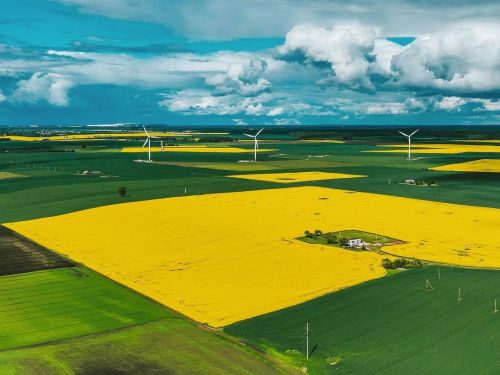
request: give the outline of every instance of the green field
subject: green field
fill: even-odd
[[[233,173],[225,169],[235,167],[242,173],[253,171],[257,164],[247,163],[237,163],[242,154],[155,153],[154,160],[173,164],[154,164],[134,163],[133,159],[144,158],[144,154],[126,154],[112,151],[125,146],[137,146],[141,143],[136,141],[64,142],[10,142],[0,142],[0,170],[29,176],[24,178],[0,180],[0,223],[54,215],[109,204],[164,197],[196,194],[249,190],[282,187],[277,183],[239,179],[230,179],[224,176]],[[318,143],[268,143],[277,152],[259,154],[259,168],[272,168],[274,172],[311,170],[307,165],[315,164],[313,170],[366,175],[365,179],[341,179],[302,183],[302,185],[312,185],[456,203],[495,207],[500,207],[498,177],[491,173],[466,173],[431,171],[429,167],[491,157],[487,154],[428,155],[424,158],[409,162],[402,155],[366,153],[361,152],[376,149],[375,143],[371,140],[365,144],[355,143],[338,144]],[[398,184],[408,178],[436,181],[440,186],[429,188]],[[85,170],[100,170],[106,175],[118,176],[111,178],[75,175]],[[117,191],[120,186],[127,186],[130,196],[125,199],[119,197]],[[320,159],[309,157],[313,155],[327,155]],[[221,169],[213,169],[220,163]]]
[[[74,267],[54,270],[32,272],[0,277],[0,374],[88,374],[131,373],[205,374],[209,373],[232,374],[278,374],[284,371],[265,357],[232,342],[212,332],[203,330],[163,307],[85,268]]]
[[[95,335],[61,341],[62,342],[27,348],[0,352],[0,368],[2,375],[33,374],[39,375],[72,374],[104,375],[113,374],[191,374],[204,375],[209,374],[232,375],[273,375],[286,373],[264,357],[226,339],[199,329],[181,318],[171,317],[155,322]]]
[[[277,350],[286,360],[300,366],[308,366],[311,374],[456,374],[460,373],[477,374],[492,374],[500,372],[500,364],[497,347],[500,343],[500,313],[493,313],[495,297],[500,300],[500,275],[499,271],[440,268],[440,279],[436,267],[401,272],[389,278],[380,279],[357,286],[296,306],[229,326],[224,329],[227,333],[240,337],[271,352]],[[311,357],[307,365],[305,359],[305,326],[308,321],[310,325]],[[333,366],[326,362],[328,358],[341,357],[340,363]],[[425,289],[426,278],[430,280],[434,289],[430,292]],[[457,302],[459,286],[463,299]],[[293,351],[300,351],[300,356]]]
[[[32,272],[16,275],[0,277],[0,350],[4,350],[90,334],[156,320],[173,315],[169,311],[139,295],[108,280],[87,269],[79,268],[66,268],[54,270]]]

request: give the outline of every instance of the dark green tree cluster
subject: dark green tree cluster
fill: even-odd
[[[315,238],[323,236],[321,235],[323,234],[321,230],[316,229],[314,232],[311,232],[307,230],[304,233],[307,238]]]
[[[422,266],[422,262],[420,260],[416,260],[401,258],[396,258],[396,259],[392,261],[388,258],[384,258],[382,261],[382,266],[386,269],[394,269],[403,268],[408,269],[415,268],[419,268]]]

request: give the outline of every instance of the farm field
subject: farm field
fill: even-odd
[[[103,333],[60,341],[60,342],[0,352],[0,367],[4,375],[31,374],[126,374],[184,374],[203,375],[210,374],[233,375],[245,375],[252,374],[273,375],[290,373],[269,360],[267,358],[217,335],[202,330],[181,318],[173,316],[156,321]]]
[[[182,262],[190,243],[213,252],[220,248],[229,254],[218,267],[213,266],[198,254],[190,269],[178,270],[181,266],[172,267],[163,278],[165,266],[152,273],[159,283],[180,277],[170,296],[177,296],[183,293],[180,283],[192,277],[201,285],[214,273],[238,279],[238,273],[223,275],[231,262],[249,268],[267,255],[265,251],[269,247],[275,256],[267,267],[277,269],[284,266],[278,255],[280,251],[290,257],[284,259],[294,265],[300,263],[290,255],[306,254],[306,264],[297,266],[299,270],[315,269],[314,257],[322,246],[328,251],[333,246],[304,244],[299,249],[295,240],[286,249],[280,235],[293,222],[293,239],[304,235],[304,230],[333,231],[347,208],[334,197],[320,202],[329,202],[333,205],[318,211],[314,196],[301,207],[294,202],[303,200],[302,193],[292,200],[287,194],[287,210],[281,218],[275,213],[280,210],[264,199],[273,189],[278,196],[284,190],[312,187],[330,192],[340,190],[380,194],[391,199],[401,197],[440,202],[500,208],[500,187],[493,173],[466,173],[436,170],[430,168],[466,162],[475,159],[495,159],[496,153],[428,154],[410,162],[400,153],[368,153],[363,151],[380,150],[377,144],[400,141],[399,137],[387,138],[377,136],[342,143],[302,140],[286,134],[268,135],[266,129],[261,146],[275,151],[259,153],[257,163],[239,163],[242,153],[156,152],[152,164],[132,162],[147,157],[145,148],[136,153],[121,153],[123,147],[142,147],[143,139],[78,139],[37,142],[11,141],[0,142],[0,169],[4,175],[22,175],[27,177],[0,179],[0,222],[6,223],[58,215],[112,204],[121,207],[122,203],[143,202],[157,198],[187,199],[188,207],[202,204],[212,196],[227,193],[252,197],[240,205],[240,198],[227,204],[228,217],[224,229],[205,226],[198,230],[178,230],[177,211],[149,208],[155,224],[161,227],[161,248],[179,250],[174,261]],[[0,365],[10,373],[70,373],[75,369],[81,373],[99,373],[100,369],[134,372],[137,366],[151,365],[151,371],[175,372],[178,367],[192,373],[218,372],[232,374],[280,372],[275,366],[260,367],[267,359],[187,322],[186,318],[165,309],[167,316],[151,322],[125,324],[119,328],[96,328],[94,334],[68,330],[67,338],[53,340],[52,336],[33,336],[40,344],[0,350]],[[285,188],[276,182],[226,177],[231,174],[256,174],[261,171],[276,173],[315,172],[360,175],[368,177],[295,182]],[[343,264],[337,264],[337,256],[328,254],[319,260],[329,287],[342,284],[342,273],[349,273],[353,258],[348,254],[339,256]],[[343,279],[346,286],[376,277],[382,282],[385,271],[379,267],[381,256],[368,252],[372,259],[355,258],[354,280]],[[183,147],[208,148],[248,147],[249,153],[242,158],[250,159],[252,143],[217,141],[199,142],[180,137],[175,142]],[[258,266],[240,276],[251,275],[262,295],[269,292],[269,276],[282,279],[283,284],[297,276],[285,269],[282,275],[262,269],[260,278],[252,274]],[[204,290],[186,293],[190,301],[206,296],[217,305],[230,288],[215,281]],[[138,268],[119,277],[131,278],[150,273],[162,258],[157,253],[149,263],[135,253],[131,260]],[[259,313],[261,306],[254,306],[254,301],[241,299],[233,313],[251,312],[251,317]],[[409,186],[399,183],[408,178],[436,181],[439,186],[431,188]],[[117,252],[108,257],[95,253],[101,267],[117,267]],[[192,211],[198,218],[192,223],[193,227],[200,221],[213,221],[212,215],[197,207]],[[127,233],[130,221],[114,215],[109,221]],[[87,294],[81,296],[62,294],[60,298],[69,298],[71,306],[81,303],[86,306]],[[59,310],[44,311],[44,321],[57,320]],[[93,246],[92,236],[81,232],[78,241]],[[29,241],[20,247],[14,246],[19,260],[26,258],[18,251],[35,245]],[[258,224],[264,215],[278,218],[280,222]],[[252,246],[239,260],[235,260],[244,242]],[[119,186],[127,186],[128,196],[123,198],[116,194]],[[137,238],[150,231],[146,226],[134,229]],[[18,262],[11,262],[13,268],[7,272],[25,272]],[[272,310],[280,309],[283,301],[272,297]],[[377,276],[363,274],[373,262]],[[277,355],[276,360],[290,364],[290,356]],[[274,239],[267,247],[262,245],[268,232]],[[357,233],[359,221],[364,215],[357,215],[354,227],[348,228]],[[250,205],[255,205],[254,215],[243,215]],[[84,170],[102,172],[94,176],[81,175]],[[88,316],[72,316],[83,325]],[[253,287],[248,282],[243,290],[249,296]],[[298,299],[312,304],[314,295]],[[337,249],[345,253],[355,253],[364,257],[366,253]],[[149,280],[140,282],[145,289],[153,284]],[[388,217],[385,212],[376,212],[375,218]],[[399,245],[382,248],[392,253]],[[115,309],[104,304],[103,314]],[[376,202],[379,209],[385,209],[385,203]],[[102,282],[124,289],[103,278]],[[278,284],[273,293],[279,294],[278,288],[288,291]],[[314,280],[314,289],[324,286]],[[297,304],[291,298],[284,306]],[[191,220],[189,212],[182,217],[187,221]],[[194,272],[203,269],[207,271],[204,275]],[[377,231],[379,235],[393,237],[389,234]],[[311,282],[305,275],[302,284]],[[200,309],[195,303],[187,308]],[[265,347],[273,354],[277,353],[273,348]],[[47,234],[57,232],[52,226]],[[263,198],[254,197],[260,190]],[[302,224],[302,211],[307,218]],[[239,225],[237,234],[232,228]],[[437,144],[448,142],[442,138]],[[251,252],[260,247],[262,252]],[[298,358],[292,353],[292,362]],[[352,213],[360,210],[353,206]],[[239,137],[233,134],[226,139]]]
[[[412,153],[419,154],[450,154],[473,153],[500,153],[500,147],[495,145],[481,145],[459,144],[414,144],[412,147]],[[398,149],[388,150],[375,150],[370,152],[399,153],[408,153],[408,145],[398,144],[396,145],[380,145],[384,147],[393,147]]]
[[[344,287],[385,275],[385,271],[380,265],[380,256],[376,254],[348,252],[341,249],[326,249],[295,240],[307,227],[319,225],[328,218],[327,205],[315,204],[323,196],[334,198],[330,189],[306,188],[268,190],[183,197],[110,206],[44,219],[8,224],[9,227],[110,277],[196,320],[216,327],[295,304]],[[54,226],[59,228],[57,235],[48,233],[45,229]],[[119,222],[114,222],[113,217],[121,217]],[[274,285],[274,292],[269,289],[269,283]],[[140,238],[133,233],[144,233]]]
[[[313,228],[328,232],[343,230],[359,230],[398,239],[407,243],[390,246],[390,254],[436,262],[477,267],[500,267],[500,243],[489,236],[500,226],[500,217],[498,209],[456,205],[319,187],[299,187],[172,198],[109,206],[36,220],[12,223],[7,226],[51,249],[55,250],[196,320],[218,327],[299,303],[327,293],[386,275],[380,264],[382,256],[371,252],[353,252],[338,248],[307,244],[295,239]],[[385,220],[378,220],[382,207]],[[57,234],[47,229],[58,227]]]
[[[218,170],[225,171],[235,171],[239,172],[252,171],[286,170],[287,169],[314,169],[321,168],[344,167],[355,166],[355,164],[349,163],[340,163],[332,161],[321,161],[308,159],[300,160],[284,160],[248,163],[241,163],[235,162],[231,163],[199,162],[160,162],[164,165],[180,166],[188,168],[197,168]]]
[[[94,140],[112,138],[144,138],[145,134],[141,131],[139,132],[106,133],[94,133],[74,134],[60,135],[36,136],[8,135],[4,137],[14,141],[57,141],[80,140]],[[226,135],[226,132],[202,132],[198,133],[190,132],[165,132],[153,131],[148,133],[155,137],[189,137],[207,135]]]
[[[8,172],[0,172],[0,180],[16,178],[25,177],[27,176],[21,174]]]
[[[497,374],[500,370],[497,348],[500,342],[500,336],[495,333],[500,329],[500,315],[494,312],[494,298],[500,298],[500,273],[496,271],[440,267],[440,279],[435,266],[400,273],[389,278],[375,280],[286,309],[235,324],[224,328],[225,332],[239,337],[256,345],[299,368],[307,367],[311,374],[487,374]],[[310,329],[310,344],[311,358],[307,364],[305,358],[305,326],[308,321]],[[433,290],[428,292],[425,288],[425,280],[432,282]],[[461,290],[462,300],[456,301],[459,286]]]
[[[287,183],[305,182],[338,179],[367,177],[362,175],[356,175],[337,173],[308,171],[306,172],[289,172],[261,174],[245,174],[231,175],[226,177],[238,178],[272,182],[289,184]]]
[[[364,179],[343,179],[308,182],[311,185],[462,204],[500,208],[500,187],[494,174],[460,174],[455,172],[435,171],[428,168],[477,159],[487,159],[495,156],[487,153],[446,155],[427,155],[411,162],[406,161],[404,155],[362,152],[380,148],[369,144],[294,143],[275,141],[269,146],[278,151],[260,154],[258,163],[237,163],[242,154],[210,153],[155,153],[155,162],[147,165],[132,160],[147,157],[146,153],[120,153],[121,148],[134,141],[103,140],[99,142],[74,141],[20,142],[0,142],[0,168],[10,173],[22,174],[28,177],[0,180],[0,223],[50,216],[104,205],[166,197],[189,195],[275,188],[280,185],[270,182],[226,178],[228,167],[242,171],[271,170],[275,172],[300,172],[311,169],[324,172],[366,175]],[[429,189],[398,184],[408,178],[436,181],[440,187]],[[98,170],[117,177],[107,179],[93,176],[78,176],[83,170]],[[119,197],[116,190],[121,186],[127,186],[130,195],[125,199]],[[220,165],[220,170],[211,166]]]
[[[0,352],[5,350],[96,333],[152,321],[167,317],[172,317],[172,313],[131,291],[107,280],[93,272],[83,268],[73,267],[27,273],[0,277],[0,314],[2,318],[0,322]]]
[[[52,252],[6,228],[0,225],[0,276],[41,270],[68,267],[73,265],[70,261]]]
[[[171,153],[169,152],[190,153],[252,153],[255,151],[253,149],[249,149],[238,147],[202,147],[182,146],[177,147],[164,147],[163,151],[160,147],[151,147],[151,151],[156,153],[160,152],[164,152]],[[121,152],[128,153],[140,153],[148,149],[139,147],[124,147]],[[263,149],[265,148],[257,150],[258,153],[274,151],[273,149]]]
[[[472,172],[495,173],[500,173],[500,159],[481,159],[467,162],[445,165],[432,168],[434,170],[446,171],[459,172]]]

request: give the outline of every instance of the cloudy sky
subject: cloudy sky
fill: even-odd
[[[483,0],[389,0],[381,1],[335,0],[17,0],[2,3],[0,18],[0,124],[84,124],[130,122],[190,125],[243,124],[500,124],[500,2]]]

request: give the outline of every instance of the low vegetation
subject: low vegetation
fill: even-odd
[[[422,263],[420,260],[416,260],[403,258],[397,258],[392,260],[388,258],[384,258],[383,260],[382,258],[382,266],[386,269],[390,270],[399,269],[407,269],[418,268],[422,267]]]

